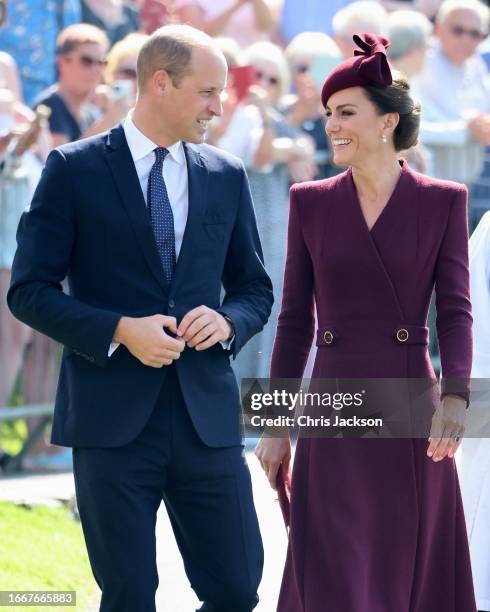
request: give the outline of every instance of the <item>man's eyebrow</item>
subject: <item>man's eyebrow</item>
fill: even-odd
[[[357,108],[358,107],[356,104],[350,103],[346,103],[344,104],[338,105],[336,108],[336,110],[341,109],[348,106],[352,106]],[[326,108],[331,110],[328,104]]]

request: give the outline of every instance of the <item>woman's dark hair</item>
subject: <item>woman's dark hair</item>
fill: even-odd
[[[417,144],[420,121],[421,108],[420,103],[412,98],[410,90],[410,86],[406,77],[400,73],[394,72],[392,84],[384,87],[372,86],[363,86],[368,97],[378,110],[379,114],[392,113],[398,113],[400,117],[399,122],[395,129],[393,137],[395,150],[400,151],[408,149]]]

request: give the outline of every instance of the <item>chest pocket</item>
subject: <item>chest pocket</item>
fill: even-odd
[[[205,237],[211,241],[221,243],[227,241],[232,229],[232,225],[234,220],[228,211],[224,212],[220,211],[207,211],[204,216],[202,223]]]

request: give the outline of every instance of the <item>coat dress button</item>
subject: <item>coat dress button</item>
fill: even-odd
[[[327,345],[329,345],[333,343],[334,337],[333,333],[329,330],[326,330],[324,333],[324,340]]]
[[[399,328],[396,333],[396,337],[399,342],[403,343],[407,341],[409,337],[409,333],[407,329],[403,328]]]

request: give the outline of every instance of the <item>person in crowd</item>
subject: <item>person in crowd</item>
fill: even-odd
[[[302,609],[323,610],[326,602],[331,609],[358,612],[377,609],[445,612],[476,611],[466,528],[454,457],[463,436],[469,393],[472,350],[472,324],[468,269],[467,190],[464,185],[430,178],[413,171],[399,153],[416,143],[421,109],[411,95],[407,78],[391,70],[386,56],[387,38],[361,33],[354,38],[360,53],[342,62],[328,75],[321,93],[335,162],[348,170],[332,178],[293,186],[291,192],[288,243],[283,296],[271,366],[271,384],[286,379],[301,380],[313,339],[318,347],[310,389],[340,391],[345,400],[339,411],[320,405],[314,415],[330,415],[334,424],[336,412],[352,414],[347,394],[375,379],[365,397],[368,411],[381,409],[377,397],[389,386],[389,411],[398,401],[402,410],[412,391],[409,380],[423,380],[430,390],[427,407],[429,438],[395,436],[392,440],[358,428],[325,427],[298,435],[292,478],[289,547],[277,612],[295,612]],[[273,488],[280,468],[282,477],[288,470],[292,450],[286,429],[280,428],[260,440],[256,453]],[[442,361],[441,390],[428,358],[426,317],[433,286],[437,293],[437,325]],[[314,306],[318,317],[318,330],[314,328]]]
[[[433,46],[429,49],[423,71],[414,81],[414,91],[421,101],[423,109],[421,128],[421,140],[430,151],[432,158],[433,176],[462,182],[470,187],[480,174],[483,164],[485,146],[490,145],[490,84],[485,63],[476,51],[479,44],[487,35],[490,16],[489,8],[478,0],[444,0],[437,15],[435,30],[436,38]],[[482,212],[474,209],[470,198],[470,228],[472,229]]]
[[[292,126],[279,111],[280,103],[291,83],[289,68],[282,49],[270,42],[254,43],[240,55],[241,64],[252,66],[256,72],[256,85],[252,87],[249,102],[253,102],[261,117],[262,137],[257,147],[253,164],[247,168],[260,234],[263,244],[265,265],[273,284],[275,301],[269,320],[262,332],[253,338],[241,352],[233,364],[238,379],[249,378],[267,378],[278,313],[279,300],[281,295],[286,246],[286,234],[288,211],[288,194],[291,175],[294,181],[310,180],[314,176],[316,169],[314,162],[314,144],[310,137],[302,133],[298,127]]]
[[[274,16],[274,6],[277,5],[277,0],[174,0],[174,10],[182,23],[188,23],[212,36],[231,37],[243,48],[257,41],[267,39],[273,34],[276,24],[276,20]]]
[[[113,125],[123,117],[127,109],[123,101],[119,99],[114,101],[103,116],[97,118],[97,109],[88,103],[101,79],[106,63],[106,56],[108,48],[108,41],[105,33],[97,27],[86,24],[74,24],[61,32],[57,41],[57,51],[59,78],[57,82],[42,93],[35,102],[35,106],[42,104],[48,106],[52,111],[49,122],[53,143],[53,147],[101,132]]]
[[[138,15],[140,31],[148,35],[152,34],[158,28],[171,23],[177,23],[179,20],[174,4],[174,0],[140,0]]]
[[[425,16],[434,24],[437,13],[443,0],[414,0],[414,8],[417,12],[421,13]]]
[[[21,103],[18,98],[19,91],[9,89],[10,80],[2,81],[0,76],[0,139],[1,143],[0,158],[0,364],[0,409],[8,405],[14,385],[20,372],[27,344],[32,339],[32,330],[13,318],[6,305],[6,297],[11,275],[11,268],[16,246],[15,236],[21,214],[33,194],[42,170],[42,166],[51,148],[51,142],[47,128],[42,122],[38,122],[33,111]],[[33,131],[28,144],[23,145],[22,141],[28,137],[27,130]],[[9,64],[9,69],[15,68],[15,64]]]
[[[2,88],[10,93],[17,102],[22,102],[23,97],[20,79],[16,63],[12,56],[5,52],[0,51],[0,83]]]
[[[112,47],[107,56],[107,64],[104,73],[104,80],[107,85],[112,86],[115,82],[127,80],[132,82],[136,90],[137,70],[137,59],[141,48],[148,38],[146,35],[139,33],[131,33]]]
[[[96,105],[102,113],[107,113],[113,104],[119,100],[122,107],[128,110],[133,106],[136,100],[137,84],[137,58],[140,50],[147,39],[147,35],[140,33],[131,33],[114,45],[107,56],[107,64],[103,73],[104,83],[96,88],[95,93],[90,99],[91,103]]]
[[[469,540],[478,612],[490,612],[490,527],[489,523],[490,509],[490,438],[486,437],[465,437],[457,456],[461,487]],[[469,247],[470,281],[474,323],[474,341],[472,377],[475,394],[480,394],[484,403],[489,399],[490,387],[490,212],[486,212],[470,238]]]
[[[285,98],[282,108],[288,119],[289,124],[298,127],[313,139],[315,146],[315,162],[317,169],[316,179],[325,178],[337,173],[337,169],[330,163],[331,153],[325,130],[325,113],[320,100],[320,86],[310,72],[313,66],[317,72],[319,67],[325,74],[341,60],[340,51],[333,39],[327,35],[320,32],[303,32],[295,37],[286,48],[285,52],[291,73],[294,92]]]
[[[387,20],[389,37],[391,42],[387,52],[390,63],[410,80],[417,76],[424,68],[426,56],[433,30],[431,22],[421,13],[411,10],[399,10],[388,14]]]
[[[410,82],[423,70],[426,55],[433,29],[431,22],[422,14],[416,11],[408,10],[399,10],[388,14],[388,32],[391,43],[387,53],[391,65],[406,76]],[[424,144],[420,142],[408,151],[402,153],[413,168],[422,173],[431,173],[430,164],[430,155]]]
[[[227,77],[226,61],[211,37],[189,26],[177,25],[159,28],[142,47],[138,60],[138,95],[136,104],[123,123],[94,138],[64,145],[51,153],[29,211],[21,219],[8,303],[16,317],[65,344],[52,432],[53,442],[72,447],[78,507],[93,572],[102,592],[100,611],[155,612],[155,595],[158,584],[155,539],[156,514],[163,500],[167,508],[191,586],[203,604],[202,610],[250,612],[256,607],[263,564],[263,550],[252,494],[250,475],[243,455],[238,390],[229,361],[267,321],[273,300],[271,283],[265,269],[246,173],[240,160],[204,143],[209,118],[221,114],[221,96]],[[63,294],[60,282],[68,275],[72,294]]]
[[[271,135],[263,130],[263,119],[260,112],[266,107],[254,104],[261,97],[252,95],[238,96],[233,69],[239,66],[240,47],[233,38],[218,37],[214,39],[224,56],[229,70],[226,89],[222,96],[222,113],[220,117],[215,117],[208,127],[207,142],[231,153],[242,159],[246,168],[254,167],[256,154],[260,151],[270,148]]]
[[[56,38],[62,30],[70,25],[81,22],[81,13],[80,0],[52,0],[48,2],[44,0],[16,0],[8,3],[5,21],[0,29],[0,49],[13,57],[19,70],[22,87],[22,98],[28,106],[31,106],[42,91],[53,84],[56,79]]]
[[[137,31],[139,27],[138,12],[131,4],[124,0],[82,0],[81,5],[81,21],[95,26],[105,31],[110,41],[111,45],[123,38],[129,33]]]
[[[353,35],[357,32],[367,32],[387,37],[388,31],[387,12],[380,3],[374,0],[360,0],[358,1],[349,3],[343,8],[336,12],[332,19],[333,37],[341,52],[343,57],[347,58],[351,57],[355,49],[355,45],[353,42]]]
[[[472,186],[470,197],[471,206],[473,211],[471,222],[473,227],[478,223],[478,219],[490,208],[490,146],[487,145],[484,152],[483,167],[481,173],[474,182]],[[486,81],[490,80],[490,33],[477,49],[477,53],[482,57],[486,64],[488,72]]]

